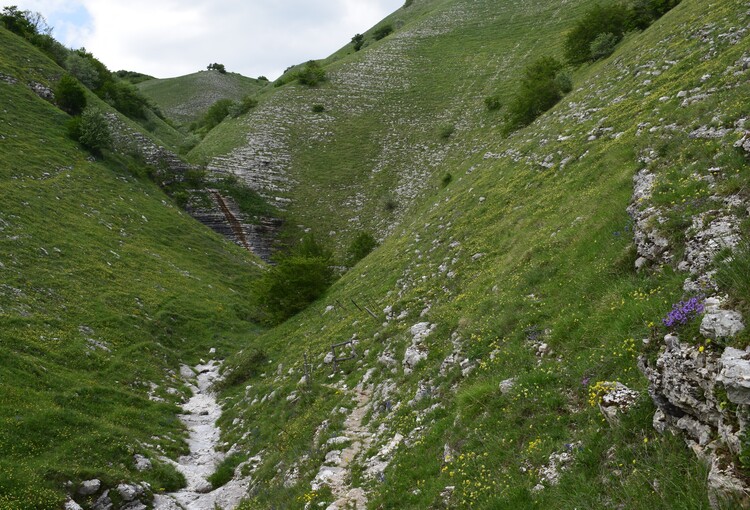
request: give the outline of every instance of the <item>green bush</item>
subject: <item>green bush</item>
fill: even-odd
[[[616,43],[622,39],[628,21],[630,17],[630,11],[624,6],[616,4],[606,6],[596,5],[590,10],[585,15],[566,36],[564,42],[565,59],[572,64],[580,64],[592,59],[592,43],[602,34],[611,34]]]
[[[538,116],[552,107],[568,92],[572,89],[572,82],[566,73],[561,72],[563,67],[559,61],[551,57],[543,57],[525,68],[523,77],[518,91],[509,105],[508,110],[506,130],[510,131],[527,125],[534,121]]]
[[[438,133],[440,138],[444,140],[448,139],[452,136],[455,131],[455,126],[452,124],[448,124],[441,126]]]
[[[233,478],[235,469],[244,459],[242,455],[236,453],[226,457],[217,467],[215,472],[208,477],[207,480],[211,485],[214,490],[226,484]]]
[[[353,45],[353,47],[355,51],[359,51],[362,47],[364,43],[365,39],[363,34],[358,33],[353,36],[351,41]]]
[[[629,27],[636,29],[645,29],[667,12],[679,4],[681,0],[636,0],[633,4],[630,10],[630,14]]]
[[[57,105],[64,111],[72,115],[77,115],[81,113],[86,106],[87,102],[84,89],[73,76],[66,74],[60,80],[56,86],[54,91]]]
[[[351,243],[347,251],[347,264],[351,266],[355,265],[358,261],[362,259],[378,246],[378,243],[372,235],[366,232],[360,232]]]
[[[442,187],[447,187],[452,181],[453,177],[451,173],[447,173],[442,177],[441,182]]]
[[[0,22],[6,29],[19,35],[22,37],[27,38],[37,33],[37,30],[29,18],[30,11],[22,11],[18,10],[17,6],[6,6],[0,14]]]
[[[234,118],[238,117],[245,114],[258,105],[258,101],[250,96],[245,96],[241,101],[234,103],[230,106],[228,110],[228,114]]]
[[[110,77],[101,88],[97,91],[97,95],[126,116],[133,119],[145,119],[148,102],[131,83],[124,81],[115,81]]]
[[[65,68],[70,74],[74,76],[85,86],[91,90],[95,90],[101,85],[100,80],[100,76],[96,68],[90,59],[83,56],[79,53],[74,51],[67,56],[65,63]]]
[[[373,32],[373,36],[375,40],[380,40],[391,34],[394,30],[392,25],[389,24],[382,26],[377,29]]]
[[[590,56],[591,60],[598,60],[607,57],[613,53],[615,48],[619,41],[618,37],[610,32],[606,32],[598,35],[590,45]]]
[[[313,60],[309,60],[305,65],[302,70],[299,71],[296,76],[299,83],[311,87],[315,87],[326,80],[326,73],[322,66],[317,62]]]
[[[311,107],[311,111],[315,113],[321,113],[325,111],[325,106],[321,104],[315,104]]]
[[[80,116],[73,117],[68,124],[68,132],[69,136],[80,143],[95,155],[101,155],[102,151],[111,147],[112,140],[109,125],[103,113],[97,107],[87,107]]]
[[[496,95],[492,95],[485,98],[484,102],[486,107],[488,111],[495,111],[500,109],[502,105],[500,97]]]
[[[259,303],[264,315],[262,319],[269,324],[278,324],[301,311],[321,296],[334,281],[331,252],[319,245],[313,237],[304,237],[301,243],[288,253],[277,258],[277,264],[261,277],[258,283]]]

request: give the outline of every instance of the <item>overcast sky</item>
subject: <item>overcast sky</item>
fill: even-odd
[[[308,60],[326,57],[347,43],[355,33],[363,32],[403,5],[404,0],[8,0],[1,5],[16,5],[21,9],[41,12],[54,28],[53,36],[68,47],[84,47],[113,71],[123,69],[145,73],[161,78],[183,75],[205,69],[210,62],[223,63],[229,71],[253,77],[263,75],[273,80],[288,67]]]

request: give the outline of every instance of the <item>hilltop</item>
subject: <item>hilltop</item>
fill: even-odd
[[[68,496],[84,506],[137,485],[146,505],[183,485],[168,459],[186,453],[185,428],[174,417],[192,389],[202,396],[206,380],[195,381],[185,364],[212,376],[222,360],[222,377],[215,386],[223,412],[213,488],[226,484],[246,499],[237,508],[738,508],[748,502],[747,376],[749,252],[747,248],[750,67],[747,2],[684,0],[647,27],[627,31],[602,59],[562,69],[569,86],[560,101],[527,125],[508,130],[507,117],[529,65],[544,57],[564,58],[566,36],[595,7],[596,1],[412,0],[366,33],[358,52],[351,43],[316,64],[294,66],[274,84],[255,91],[257,105],[216,125],[181,161],[152,134],[98,102],[146,154],[159,154],[150,171],[121,151],[93,159],[65,135],[66,115],[33,91],[54,85],[62,70],[34,48],[1,28],[0,97],[9,119],[2,126],[3,209],[4,277],[0,301],[6,399],[0,414],[0,508],[59,508]],[[253,188],[246,215],[284,222],[276,237],[291,243],[308,231],[341,261],[352,239],[366,232],[381,244],[350,268],[313,304],[280,325],[261,328],[263,282],[269,266],[235,244],[223,240],[179,210],[178,199],[194,214],[213,183]],[[243,220],[239,211],[228,232],[247,244],[260,224]],[[186,184],[170,200],[146,175],[169,188],[171,178]],[[140,472],[140,455],[154,466]]]
[[[168,118],[182,125],[187,125],[197,120],[217,101],[221,99],[228,99],[238,101],[249,95],[255,94],[266,85],[267,81],[249,78],[236,73],[208,70],[174,78],[145,80],[137,84],[140,91],[155,102]]]

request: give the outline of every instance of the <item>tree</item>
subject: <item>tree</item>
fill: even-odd
[[[100,80],[100,76],[95,66],[89,58],[83,56],[77,52],[71,52],[66,59],[65,63],[65,67],[68,72],[74,76],[85,86],[91,90],[95,90],[101,85]]]
[[[259,299],[261,308],[265,314],[265,321],[271,324],[276,324],[281,322],[302,310],[321,296],[334,281],[334,273],[331,267],[332,254],[315,240],[313,236],[307,236],[294,248],[288,253],[279,257],[276,264],[259,280]]]
[[[351,41],[353,45],[355,51],[359,51],[362,47],[364,43],[364,35],[358,33],[354,36],[353,36]]]
[[[372,235],[366,232],[360,232],[354,239],[349,246],[347,253],[347,265],[352,266],[369,254],[372,250],[378,246],[378,243]]]
[[[559,61],[551,57],[542,57],[525,68],[519,90],[508,107],[508,129],[512,130],[529,124],[542,113],[554,106],[565,94],[571,90],[572,84],[568,76],[562,72],[563,66]]]
[[[60,80],[54,90],[57,104],[62,110],[72,115],[77,115],[81,113],[86,106],[87,102],[84,89],[72,75],[66,74]]]
[[[605,6],[595,5],[592,9],[586,12],[584,16],[566,36],[564,42],[565,59],[572,64],[580,64],[592,59],[591,49],[593,41],[601,34],[609,33],[618,43],[622,38],[631,14],[627,8],[618,4]]]
[[[373,36],[375,40],[380,40],[391,34],[394,30],[392,25],[388,24],[377,29],[373,32]]]
[[[37,33],[36,28],[29,18],[30,14],[30,11],[21,11],[15,6],[6,6],[0,14],[0,22],[9,30],[24,38],[28,38]]]
[[[326,80],[326,73],[322,66],[317,62],[313,60],[309,60],[305,65],[297,74],[298,83],[312,87],[316,86]]]
[[[96,107],[91,106],[86,108],[80,116],[76,116],[69,122],[68,127],[69,136],[80,143],[96,155],[101,155],[102,151],[111,147],[111,132],[106,118],[102,112]]]
[[[209,70],[215,70],[222,74],[226,74],[226,69],[224,65],[222,64],[216,63],[212,63],[207,66],[208,71]]]

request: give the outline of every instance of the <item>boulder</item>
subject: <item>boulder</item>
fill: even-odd
[[[731,338],[744,329],[744,325],[742,321],[742,316],[738,311],[715,309],[704,315],[700,327],[700,333],[705,336],[712,339],[725,338]]]
[[[723,353],[720,360],[721,371],[717,377],[717,381],[721,382],[726,390],[728,399],[735,404],[750,405],[750,352],[739,350],[728,346]]]
[[[83,481],[78,489],[78,494],[85,496],[93,495],[99,491],[101,487],[101,481],[97,479],[90,479],[92,480]]]

